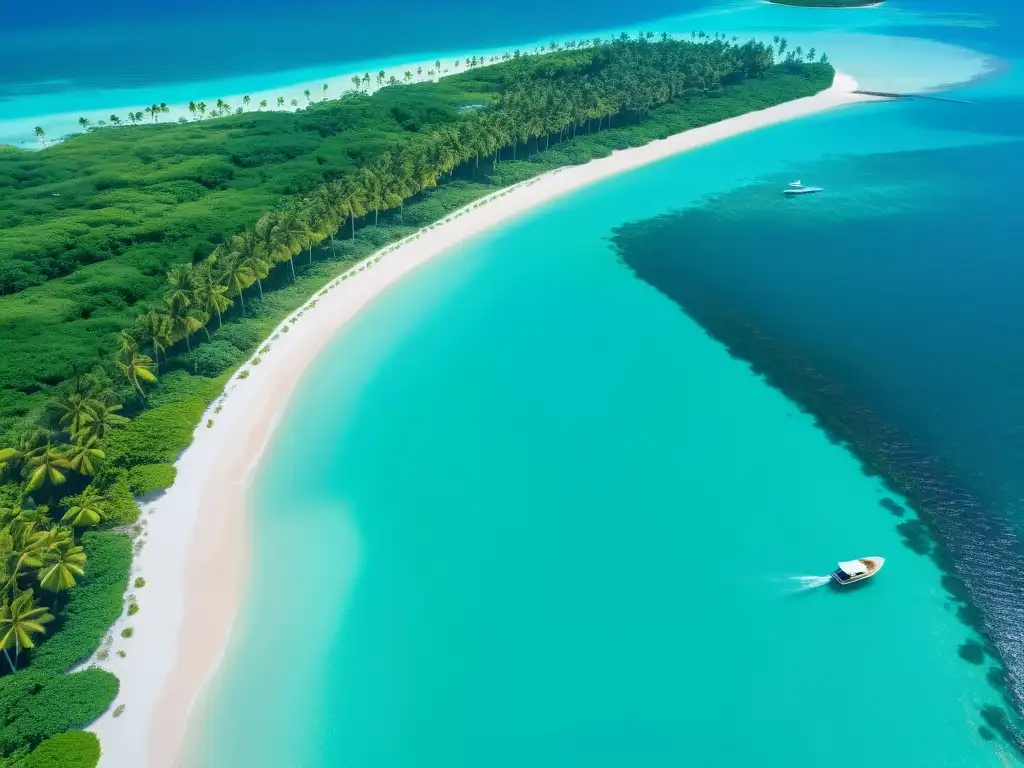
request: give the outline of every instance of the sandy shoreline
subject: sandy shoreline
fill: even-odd
[[[135,560],[132,577],[144,576],[146,587],[128,590],[138,598],[140,610],[134,617],[122,617],[113,627],[114,650],[125,649],[128,657],[96,662],[119,676],[122,688],[115,704],[126,707],[117,719],[109,711],[90,728],[102,739],[101,768],[167,768],[178,765],[190,713],[216,669],[229,640],[238,604],[243,598],[249,547],[246,502],[249,480],[289,398],[311,361],[348,320],[399,278],[434,257],[526,211],[585,185],[707,144],[770,125],[871,98],[852,94],[858,85],[851,77],[837,73],[833,87],[819,94],[693,130],[579,166],[560,169],[489,196],[448,217],[445,222],[380,252],[372,267],[353,270],[350,280],[332,280],[325,295],[312,296],[296,326],[272,341],[257,367],[247,363],[248,378],[233,377],[197,428],[193,444],[178,458],[178,482],[160,498],[143,506],[147,543]],[[123,641],[119,633],[130,626],[134,637]],[[295,313],[281,325],[291,326]]]

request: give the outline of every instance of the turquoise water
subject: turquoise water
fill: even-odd
[[[792,404],[622,263],[609,238],[620,225],[666,214],[775,176],[788,176],[842,153],[878,157],[905,149],[1016,148],[1013,137],[923,116],[914,105],[879,105],[851,109],[750,134],[593,186],[438,259],[390,290],[332,342],[305,378],[262,465],[253,511],[253,580],[221,680],[196,738],[195,768],[230,765],[327,767],[704,765],[806,768],[871,761],[874,766],[1002,766],[1018,759],[983,714],[1004,704],[990,658],[976,652],[981,639],[959,617],[936,564],[906,545],[915,514]],[[829,587],[802,589],[808,576],[826,574],[838,558],[885,555],[885,571],[862,588],[839,592]],[[758,232],[736,233],[737,247],[757,248]]]

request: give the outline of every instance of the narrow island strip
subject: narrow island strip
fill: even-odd
[[[525,212],[589,184],[736,135],[865,99],[853,94],[857,82],[838,72],[833,87],[819,94],[699,128],[582,165],[552,171],[481,200],[447,217],[440,225],[372,258],[373,269],[357,270],[330,284],[328,294],[308,305],[300,318],[291,318],[276,329],[274,335],[290,330],[275,341],[258,367],[243,367],[244,379],[237,376],[229,383],[215,430],[197,429],[196,440],[179,462],[179,481],[157,505],[183,529],[199,518],[201,510],[218,509],[218,520],[204,520],[201,532],[179,531],[178,537],[191,535],[191,544],[180,549],[182,560],[163,559],[159,565],[171,584],[178,580],[181,596],[177,603],[190,607],[178,626],[178,645],[172,652],[174,673],[161,680],[157,673],[124,684],[161,692],[148,718],[148,729],[133,734],[139,742],[130,754],[147,757],[154,768],[175,764],[170,758],[182,748],[188,715],[222,655],[230,636],[234,607],[242,600],[246,565],[246,496],[252,473],[286,403],[311,361],[340,328],[391,284],[425,262]],[[105,743],[128,747],[123,733],[106,735],[103,721],[98,726]],[[208,588],[215,575],[218,587],[214,593]]]
[[[651,35],[566,45],[541,56],[515,57],[433,82],[386,86],[373,94],[354,92],[289,113],[253,112],[179,124],[105,126],[35,152],[0,152],[0,174],[23,180],[7,195],[13,224],[0,232],[0,309],[17,327],[0,341],[0,435],[15,435],[0,447],[5,529],[15,558],[5,620],[18,621],[25,634],[9,634],[2,687],[46,685],[53,695],[89,688],[88,702],[40,732],[7,734],[8,756],[60,752],[62,732],[96,721],[79,736],[103,766],[176,766],[191,722],[201,722],[202,695],[228,645],[248,566],[245,494],[252,473],[303,371],[337,330],[399,277],[472,237],[585,185],[747,131],[862,100],[852,79],[837,73],[814,51],[783,54],[783,47],[700,35],[684,42]]]

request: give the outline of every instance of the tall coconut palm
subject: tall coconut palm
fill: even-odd
[[[378,227],[379,211],[384,204],[385,195],[384,182],[381,173],[381,169],[375,165],[362,167],[358,174],[358,182],[364,192],[367,207],[374,212],[374,226]]]
[[[322,101],[326,101],[327,99],[327,92],[329,87],[329,83],[324,83],[322,86]]]
[[[254,282],[254,277],[249,267],[236,256],[227,251],[224,256],[217,259],[217,274],[219,279],[226,288],[229,296],[237,295],[240,299],[242,312],[245,313],[244,290]]]
[[[216,314],[218,321],[218,330],[222,324],[222,315],[231,305],[227,286],[217,280],[210,265],[206,263],[197,276],[197,284],[196,299],[203,312],[211,317]]]
[[[108,434],[116,428],[126,425],[130,420],[118,414],[123,407],[119,404],[109,404],[101,403],[91,409],[84,419],[83,428],[77,436],[94,437],[100,440],[104,439]]]
[[[192,280],[192,266],[188,264],[174,265],[167,273],[166,281],[172,287],[166,301],[173,310],[186,310],[191,306],[194,287]]]
[[[99,439],[94,435],[81,435],[77,440],[64,448],[64,455],[71,469],[84,476],[89,477],[95,476],[99,463],[106,457],[104,452],[99,446]]]
[[[262,280],[268,276],[271,265],[264,257],[261,251],[260,242],[255,232],[247,231],[239,235],[233,236],[228,243],[228,250],[239,259],[242,264],[248,267],[258,287],[260,298],[263,298]]]
[[[311,91],[308,89],[304,89],[303,93],[307,100],[307,103],[311,102]]]
[[[249,110],[249,106],[251,102],[251,97],[248,95],[244,95],[242,99],[244,109],[247,111]]]
[[[49,548],[43,555],[43,563],[38,572],[39,585],[45,590],[55,594],[54,604],[59,598],[60,593],[76,586],[78,578],[84,577],[87,557],[82,546],[75,545],[73,541],[66,541]]]
[[[194,119],[196,119],[196,115],[198,108],[198,104],[194,101],[190,101],[188,105],[188,109]]]
[[[308,229],[296,211],[283,211],[265,215],[257,225],[257,235],[262,248],[261,252],[275,262],[282,263],[286,259],[289,263],[293,282],[295,278],[293,256],[305,248]]]
[[[0,608],[0,646],[6,657],[12,672],[16,669],[21,650],[35,648],[33,636],[43,634],[47,623],[53,620],[53,616],[47,609],[36,605],[32,591],[27,590],[15,596],[13,600],[4,602]],[[9,654],[11,647],[16,652],[13,662]]]
[[[139,351],[137,342],[127,332],[122,332],[119,336],[120,349],[115,360],[116,365],[124,377],[139,393],[145,401],[145,393],[141,384],[155,382],[157,378],[153,360]]]
[[[43,146],[45,148],[46,144],[45,137],[45,132],[43,128],[39,126],[34,126],[34,134],[37,139]]]
[[[355,240],[355,218],[363,216],[367,211],[367,199],[366,192],[358,181],[346,180],[341,193],[341,199],[343,200],[351,221],[352,235],[352,239]]]
[[[34,515],[39,509],[21,510],[10,528],[12,536],[13,548],[9,555],[5,570],[9,575],[7,582],[3,586],[3,593],[14,595],[19,591],[19,583],[25,573],[30,569],[41,567],[43,554],[53,537],[46,536],[49,530],[41,526],[53,524],[45,507],[41,509],[41,519]]]
[[[71,468],[70,463],[59,446],[52,444],[49,440],[28,454],[25,461],[25,473],[27,481],[26,492],[30,493],[48,484],[55,486],[65,483],[67,479],[66,470]]]
[[[261,110],[267,108],[269,102],[265,99],[261,99],[259,103],[259,106]]]
[[[285,104],[285,99],[283,96],[279,96],[276,100],[276,105],[277,103],[278,108],[283,108]]]
[[[380,70],[377,74],[377,79],[376,77],[378,87],[382,87],[385,82],[386,74],[384,70]]]
[[[156,371],[159,372],[160,356],[172,342],[172,332],[170,320],[167,314],[151,309],[150,311],[136,318],[135,324],[137,333],[153,352],[156,365]],[[190,304],[192,299],[185,293],[183,300]],[[188,292],[191,293],[191,285]]]
[[[79,528],[95,526],[101,522],[107,512],[107,503],[102,493],[98,491],[90,483],[78,497],[74,499],[61,519],[62,523]]]
[[[103,405],[99,402],[78,392],[71,392],[57,400],[53,404],[58,413],[58,418],[60,425],[73,435],[82,431],[90,414],[95,407]]]
[[[166,309],[172,337],[176,341],[185,340],[189,352],[191,352],[190,336],[202,328],[203,324],[192,309],[173,303],[169,297],[166,302]]]

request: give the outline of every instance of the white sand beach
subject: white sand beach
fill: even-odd
[[[101,768],[166,768],[180,764],[189,718],[225,652],[246,583],[248,547],[247,492],[254,471],[293,390],[316,355],[348,320],[406,273],[462,243],[537,206],[599,180],[745,132],[872,98],[851,93],[858,87],[852,77],[837,73],[833,87],[823,93],[690,131],[579,166],[560,169],[487,197],[399,244],[389,247],[312,297],[296,321],[296,312],[281,325],[259,365],[247,364],[230,380],[222,397],[204,416],[191,446],[179,457],[177,482],[161,498],[144,505],[145,546],[134,562],[132,577],[144,576],[145,588],[130,588],[141,608],[135,616],[122,618],[113,626],[114,650],[125,649],[128,655],[95,662],[117,674],[122,684],[115,705],[125,705],[118,718],[109,711],[91,727],[102,743]],[[122,629],[133,627],[131,639],[121,639]]]

